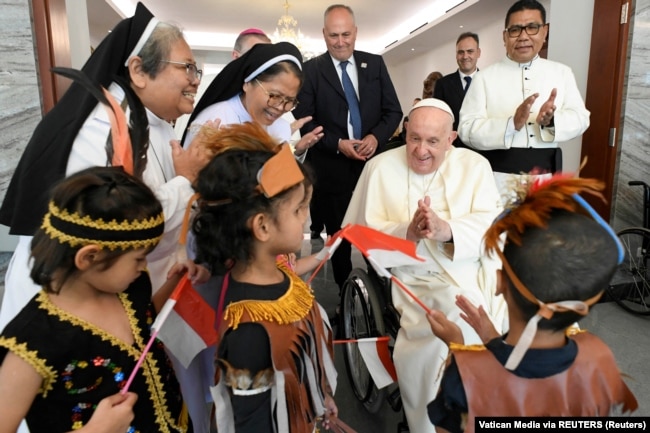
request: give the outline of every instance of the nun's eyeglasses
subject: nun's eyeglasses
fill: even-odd
[[[291,111],[298,105],[299,101],[295,98],[287,98],[278,94],[270,93],[264,88],[262,84],[259,80],[255,79],[256,82],[264,92],[268,96],[267,105],[272,108],[280,108],[286,111]]]
[[[201,80],[203,73],[203,71],[197,68],[195,64],[183,62],[167,60],[162,60],[161,62],[178,65],[183,65],[186,69],[186,73],[191,82],[196,79]]]

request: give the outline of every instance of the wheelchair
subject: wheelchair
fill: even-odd
[[[391,355],[400,325],[400,317],[391,300],[391,281],[384,277],[380,277],[368,263],[367,269],[357,268],[353,269],[343,286],[341,293],[340,316],[340,336],[344,339],[356,339],[386,336],[390,336],[389,347]],[[355,396],[363,405],[368,412],[377,413],[385,400],[396,413],[402,410],[402,404],[398,386],[393,384],[381,389],[376,387],[364,362],[357,344],[344,344],[343,349],[346,370],[350,384]],[[403,421],[398,424],[397,433],[409,431],[404,414],[402,414]]]
[[[628,312],[639,315],[650,316],[650,185],[642,181],[629,181],[628,186],[643,186],[643,227],[627,227],[617,233],[625,252],[624,260],[618,267],[607,289],[607,295]]]

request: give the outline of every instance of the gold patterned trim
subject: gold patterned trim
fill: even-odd
[[[244,313],[247,313],[252,322],[267,321],[274,322],[280,324],[289,324],[300,320],[307,316],[314,302],[314,296],[309,286],[299,277],[293,273],[283,264],[278,264],[278,268],[289,277],[290,283],[289,288],[286,293],[276,300],[245,300],[232,303],[228,305],[224,314],[224,320],[229,320],[229,326],[236,330]]]
[[[145,342],[142,338],[133,306],[125,292],[117,295],[121,302],[128,317],[131,330],[134,340],[134,344],[130,345],[88,322],[77,317],[54,305],[45,292],[41,291],[37,296],[39,307],[45,310],[48,314],[58,317],[63,321],[67,321],[99,337],[126,352],[137,362],[145,346]],[[187,431],[187,426],[182,426],[175,420],[170,412],[158,365],[156,360],[150,351],[140,367],[149,391],[149,397],[152,402],[159,431],[163,433],[169,433],[173,431],[183,433]],[[172,430],[167,427],[171,426]]]
[[[48,213],[44,216],[41,228],[48,234],[51,239],[57,240],[61,243],[66,243],[73,247],[93,244],[113,250],[119,248],[124,250],[129,249],[148,248],[157,245],[164,231],[164,216],[162,212],[157,216],[146,219],[129,221],[125,220],[119,223],[115,220],[105,222],[101,218],[94,220],[89,216],[80,217],[78,213],[71,214],[65,209],[61,210],[51,200],[48,206]]]
[[[53,389],[53,385],[56,381],[58,376],[54,368],[47,364],[46,360],[40,358],[37,351],[29,350],[26,343],[18,343],[15,337],[10,338],[0,337],[0,346],[4,347],[22,359],[34,368],[39,375],[44,379],[39,392],[42,393],[43,398],[47,397],[47,393]]]
[[[482,351],[487,350],[485,346],[481,344],[463,345],[465,344],[453,343],[453,342],[449,344],[449,349],[451,350],[466,351]]]

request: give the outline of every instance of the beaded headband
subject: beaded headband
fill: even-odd
[[[162,212],[157,216],[142,220],[124,221],[119,223],[115,220],[106,222],[100,218],[95,220],[87,215],[81,218],[77,212],[71,214],[65,209],[61,210],[51,200],[48,206],[48,212],[44,217],[41,227],[50,238],[63,244],[66,243],[73,247],[91,245],[95,245],[112,250],[119,249],[123,250],[155,247],[161,239],[164,229],[164,216]]]

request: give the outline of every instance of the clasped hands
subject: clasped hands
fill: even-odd
[[[515,129],[518,131],[525,125],[528,120],[531,110],[531,108],[535,101],[539,97],[539,93],[535,93],[524,100],[516,109],[513,119]],[[557,93],[557,89],[553,88],[549,97],[540,108],[539,112],[536,118],[536,122],[545,127],[549,126],[553,119],[556,108],[555,101]]]
[[[347,158],[365,161],[374,155],[378,148],[378,142],[376,138],[373,134],[368,134],[362,140],[352,139],[342,139],[339,141],[338,148],[339,152],[343,153]]]
[[[430,208],[430,197],[425,195],[424,199],[418,200],[418,207],[408,227],[406,238],[416,242],[422,239],[434,240],[440,242],[448,242],[452,240],[452,233],[451,228],[448,222],[438,217],[436,213]]]

